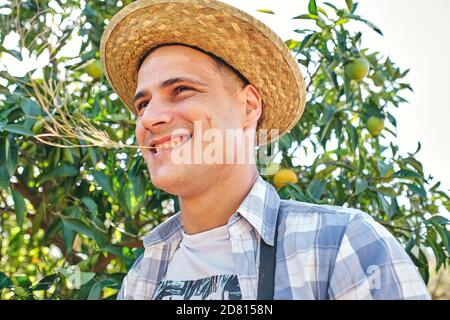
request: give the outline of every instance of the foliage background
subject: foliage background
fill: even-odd
[[[113,14],[132,1],[81,1],[11,0],[0,5],[0,44],[13,34],[18,40],[17,48],[0,47],[0,59],[10,55],[21,61],[25,57],[49,59],[44,67],[27,72],[24,77],[13,76],[5,67],[0,72],[0,299],[114,299],[125,273],[143,250],[140,240],[145,233],[177,210],[174,197],[153,187],[144,163],[138,151],[132,148],[109,149],[102,147],[60,148],[38,142],[33,136],[48,131],[51,120],[45,109],[56,119],[77,126],[86,118],[96,128],[106,131],[112,140],[130,144],[135,143],[134,130],[135,120],[111,89],[104,77],[94,78],[88,75],[86,67],[98,59],[98,48],[103,29]],[[292,132],[281,139],[275,158],[284,168],[292,168],[299,176],[298,184],[290,184],[279,190],[281,197],[316,203],[350,206],[366,211],[393,233],[409,254],[436,298],[445,298],[449,288],[440,286],[435,277],[430,283],[430,273],[445,277],[450,253],[449,220],[445,218],[450,206],[448,194],[438,184],[430,185],[431,177],[424,176],[422,165],[415,157],[420,149],[401,155],[396,144],[396,118],[391,114],[392,108],[407,107],[407,101],[400,95],[404,91],[413,89],[403,79],[408,72],[372,49],[361,47],[362,32],[350,33],[345,27],[350,24],[367,23],[375,32],[383,33],[378,27],[357,14],[357,4],[351,1],[319,2],[311,0],[303,12],[295,12],[295,19],[315,21],[315,28],[296,30],[299,38],[286,41],[304,72],[308,89],[306,113]],[[363,57],[370,62],[370,75],[361,81],[349,80],[344,67],[357,57]],[[372,136],[367,129],[367,120],[372,116],[384,119],[385,127],[380,135]],[[75,58],[67,44],[78,36],[82,38],[80,52]],[[311,165],[304,165],[296,159],[300,150],[316,159]],[[63,144],[88,144],[82,140],[67,139],[56,141]],[[73,269],[80,273],[80,283],[73,283]],[[373,81],[375,72],[382,75],[383,81]],[[261,9],[269,15],[271,10]]]

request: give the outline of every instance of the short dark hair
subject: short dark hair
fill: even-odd
[[[209,52],[201,48],[195,46],[182,43],[163,43],[150,48],[140,57],[136,66],[136,71],[139,71],[145,59],[152,53],[159,48],[167,46],[171,46],[178,45],[185,46],[201,52],[209,56],[215,61],[217,66],[220,70],[222,68],[227,69],[233,73],[246,85],[250,83],[240,72],[221,58],[212,53]]]

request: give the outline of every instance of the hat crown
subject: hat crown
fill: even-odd
[[[124,103],[134,112],[132,99],[137,85],[137,63],[144,53],[154,46],[165,43],[182,43],[200,48],[219,57],[241,73],[253,85],[259,90],[264,106],[257,128],[267,132],[266,143],[279,137],[292,128],[298,121],[304,110],[306,97],[304,81],[299,67],[290,51],[282,40],[265,24],[248,14],[234,7],[216,0],[141,0],[132,3],[119,11],[111,20],[103,34],[100,47],[101,61],[108,81]],[[269,131],[272,129],[279,129],[279,135]]]

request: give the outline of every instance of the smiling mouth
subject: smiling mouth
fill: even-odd
[[[185,135],[181,135],[183,136],[178,136],[174,137],[167,141],[157,144],[151,144],[150,146],[152,155],[158,155],[169,152],[170,151],[183,144],[192,138],[190,137],[192,136]]]

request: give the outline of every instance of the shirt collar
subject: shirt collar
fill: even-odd
[[[260,176],[258,176],[251,190],[240,206],[237,211],[241,216],[245,218],[260,235],[265,242],[270,245],[274,244],[275,231],[276,227],[276,223],[280,202],[278,194],[272,185],[268,183]]]
[[[274,244],[275,233],[277,216],[280,203],[280,199],[274,187],[268,183],[260,176],[258,176],[252,188],[237,210],[238,213],[249,222],[252,227],[257,231],[265,242],[270,245]],[[159,242],[173,240],[175,240],[170,238],[182,239],[182,220],[179,212],[163,223],[157,226],[144,237],[144,246],[147,247],[155,244]]]

